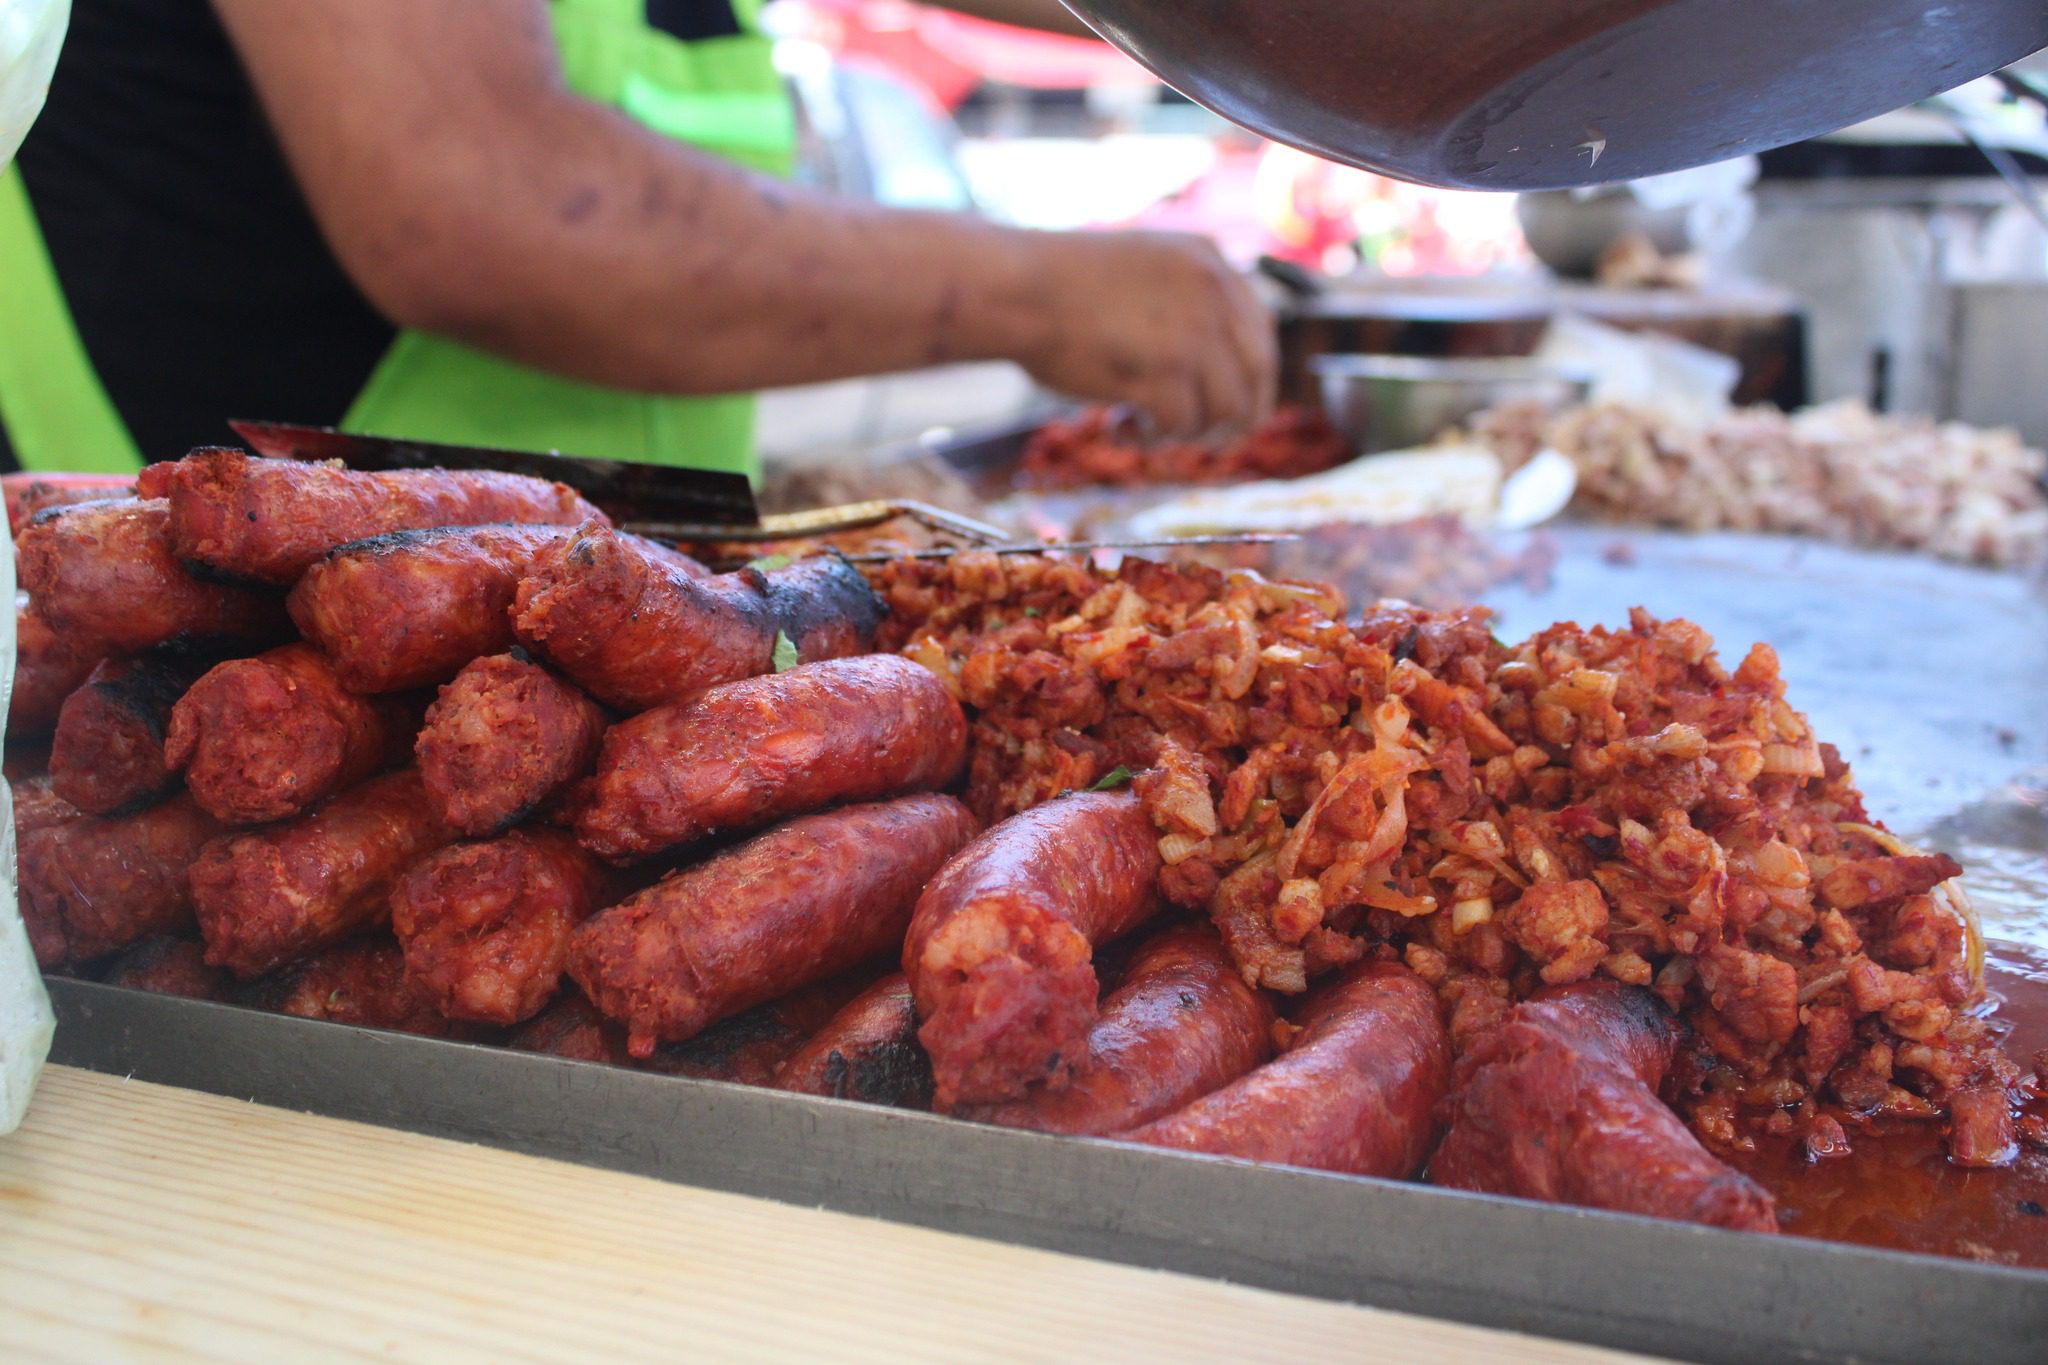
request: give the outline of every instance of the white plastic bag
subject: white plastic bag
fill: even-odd
[[[0,0],[0,170],[11,160],[44,103],[62,39],[68,23],[70,0]]]
[[[54,1033],[54,1016],[29,944],[18,903],[14,817],[10,787],[0,781],[0,1135],[14,1130],[23,1118]],[[44,101],[69,12],[69,0],[0,0],[0,171],[9,163]],[[5,716],[11,698],[16,660],[14,554],[4,518],[0,518],[0,718]]]

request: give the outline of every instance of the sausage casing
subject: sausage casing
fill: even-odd
[[[1371,961],[1352,968],[1308,999],[1297,1021],[1303,1029],[1287,1052],[1234,1082],[1163,1117],[1123,1134],[1130,1141],[1258,1161],[1390,1178],[1413,1177],[1427,1159],[1437,1132],[1434,1112],[1450,1081],[1450,1044],[1431,988],[1403,966]]]
[[[907,978],[898,971],[882,978],[846,1005],[776,1070],[773,1085],[780,1090],[920,1110],[930,1108],[933,1087],[930,1063],[918,1041],[915,1008]]]
[[[752,569],[706,578],[693,578],[606,528],[592,527],[542,554],[518,591],[514,622],[520,639],[604,702],[626,712],[689,701],[715,685],[771,672],[777,635],[786,635],[804,663],[848,656],[869,651],[884,608],[861,574],[836,554],[810,557],[765,573]]]
[[[449,526],[396,532],[338,546],[307,569],[288,596],[288,611],[302,634],[328,654],[345,685],[358,692],[395,692],[444,682],[472,659],[505,650],[516,642],[509,613],[517,586],[541,553],[577,535],[574,527],[549,525]],[[628,536],[647,553],[665,559],[683,572],[706,573],[680,553]]]
[[[140,808],[176,787],[177,775],[165,758],[165,742],[174,705],[217,656],[172,642],[139,656],[102,662],[60,708],[49,762],[55,793],[90,815]]]
[[[18,596],[16,614],[16,660],[5,730],[10,742],[53,729],[64,702],[85,681],[103,657],[103,650],[73,633],[57,633],[24,596]]]
[[[1605,980],[1562,987],[1516,1006],[1498,1027],[1470,1043],[1459,1060],[1456,1088],[1445,1106],[1448,1131],[1429,1168],[1432,1184],[1762,1231],[1777,1229],[1773,1200],[1762,1188],[1712,1155],[1656,1093],[1678,1055],[1681,1031],[1647,990]]]
[[[204,944],[195,939],[159,936],[141,942],[115,959],[101,979],[107,985],[155,993],[211,1000],[228,1000],[233,986],[231,974],[204,963]]]
[[[532,814],[569,783],[590,773],[609,720],[600,707],[582,692],[521,655],[508,653],[476,659],[461,669],[429,708],[414,749],[429,795],[444,820],[468,836],[484,836],[503,830]]]
[[[24,530],[18,543],[20,582],[47,623],[74,638],[80,648],[91,642],[104,653],[136,653],[181,635],[274,639],[285,625],[281,602],[274,594],[195,578],[174,557],[170,536],[170,506],[162,499],[81,503],[40,513]]]
[[[598,1008],[627,1025],[634,1055],[648,1056],[657,1043],[691,1037],[715,1021],[857,965],[898,945],[925,882],[977,831],[973,815],[948,795],[928,795],[847,807],[791,821],[640,892],[586,923],[574,936],[569,970]]]
[[[693,702],[647,712],[613,727],[605,737],[595,778],[577,819],[578,836],[598,855],[624,862],[719,831],[750,829],[840,801],[859,801],[946,786],[965,764],[967,724],[958,703],[937,676],[902,657],[881,655],[829,661],[722,685]]]
[[[572,525],[604,516],[564,484],[501,472],[418,469],[373,472],[352,470],[334,464],[260,458],[233,449],[207,448],[142,472],[141,490],[168,498],[172,541],[178,556],[238,579],[289,586],[321,556],[338,546],[391,532],[495,523]]]
[[[0,474],[0,490],[4,492],[9,529],[15,537],[39,513],[51,508],[85,502],[133,498],[136,490],[135,478],[109,474]]]
[[[283,824],[223,837],[207,847],[191,869],[192,900],[211,964],[225,966],[246,980],[300,959],[388,918],[390,889],[410,863],[452,841],[453,833],[435,815],[416,772],[407,769],[370,780]]]
[[[193,893],[188,873],[206,845],[221,833],[221,826],[190,797],[181,794],[133,815],[113,818],[80,818],[24,832],[19,844],[19,887],[22,911],[43,966],[85,961],[155,935],[189,932],[193,922]]]
[[[245,988],[236,996],[238,1003],[299,1017],[439,1037],[461,1030],[435,1008],[431,997],[409,978],[403,954],[388,935],[375,934],[320,951],[290,969]]]
[[[770,1085],[779,1069],[860,990],[866,979],[858,972],[835,977],[723,1020],[690,1039],[657,1048],[650,1057],[635,1060],[627,1051],[625,1031],[573,988],[516,1033],[508,1043],[512,1048],[574,1059],[626,1065],[673,1075],[754,1085]]]
[[[1087,1036],[1087,1047],[1064,1090],[1033,1090],[1022,1099],[999,1105],[955,1108],[958,1116],[1001,1125],[1072,1134],[1101,1135],[1135,1127],[1174,1110],[1239,1078],[1271,1057],[1275,1012],[1268,996],[1245,984],[1219,935],[1209,925],[1184,925],[1163,931],[1139,945],[1118,988],[1105,997]]]
[[[562,978],[571,931],[604,904],[609,885],[609,872],[563,831],[541,828],[515,831],[485,842],[458,844],[426,857],[404,874],[391,895],[392,926],[403,949],[406,974],[447,1018],[507,1026],[532,1018],[555,996]]]
[[[40,776],[7,778],[12,799],[14,823],[18,839],[39,828],[84,818],[85,813],[55,794],[53,781],[46,773]]]
[[[1092,963],[1093,947],[1133,930],[1157,910],[1158,837],[1134,792],[1124,791],[1063,796],[996,825],[953,859],[920,897],[904,947],[903,960],[923,1022],[919,1035],[934,1065],[937,1106],[1018,1099],[1033,1082],[1055,1091],[1067,1084],[1072,1067],[1086,1054],[1087,1030],[1096,1013],[1098,982]]]
[[[399,699],[361,696],[344,688],[326,657],[310,645],[295,642],[254,657],[221,663],[201,677],[174,706],[165,744],[166,762],[184,772],[188,789],[208,810],[229,823],[257,823],[297,815],[321,799],[405,758],[416,729],[412,705]]]

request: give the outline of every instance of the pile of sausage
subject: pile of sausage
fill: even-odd
[[[1175,920],[1160,894],[1160,834],[1131,789],[1069,793],[985,829],[955,796],[968,765],[969,721],[944,680],[901,656],[871,652],[884,608],[858,571],[829,553],[715,576],[675,550],[621,533],[567,488],[510,475],[429,471],[371,474],[209,450],[145,470],[133,496],[47,508],[20,532],[20,657],[8,744],[51,730],[46,773],[13,769],[23,912],[45,968],[370,1026],[503,1041],[536,1051],[941,1111],[980,1121],[1340,1171],[1445,1184],[1772,1228],[1769,1197],[1709,1155],[1657,1097],[1686,1040],[1646,991],[1605,981],[1532,999],[1455,1061],[1434,991],[1398,961],[1366,958],[1293,1005],[1245,983],[1212,926]]]

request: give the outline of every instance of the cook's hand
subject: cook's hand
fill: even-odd
[[[1133,404],[1151,415],[1163,436],[1234,435],[1266,415],[1273,404],[1279,361],[1273,319],[1247,282],[1231,269],[1208,239],[1188,234],[1153,232],[1073,232],[1044,235],[1039,270],[1048,329],[1042,345],[1020,359],[1039,382],[1078,397]]]

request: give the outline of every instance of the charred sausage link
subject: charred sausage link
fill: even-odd
[[[956,856],[923,893],[903,948],[903,965],[917,998],[921,1040],[933,1060],[938,1107],[1019,1098],[1032,1083],[1061,1090],[1086,1052],[1087,1032],[1096,1012],[1098,982],[1092,963],[1093,947],[1135,929],[1157,910],[1157,834],[1133,792],[1066,796],[1004,821]]]
[[[1595,980],[1558,989],[1516,1006],[1496,1029],[1476,1039],[1459,1059],[1456,1087],[1445,1107],[1448,1131],[1429,1168],[1433,1184],[1666,1217],[1748,1230],[1776,1231],[1773,1200],[1763,1189],[1710,1154],[1657,1093],[1678,1054],[1681,1030],[1646,989]]]
[[[1089,1135],[1114,1133],[1151,1121],[1233,1081],[1271,1057],[1274,1010],[1268,996],[1245,984],[1216,930],[1206,925],[1183,925],[1163,931],[1139,945],[1118,988],[1106,997],[1088,1035],[1086,1053],[1073,1068],[1069,1085],[1060,1091],[1034,1090],[1018,1101],[954,1109],[957,1115],[1004,1126]]]
[[[310,645],[294,642],[252,658],[233,660],[216,666],[195,682],[173,708],[165,746],[166,763],[184,772],[188,788],[206,809],[228,823],[255,823],[288,817],[407,756],[416,728],[413,705],[400,699],[364,697],[345,689],[324,655]]]
[[[114,959],[101,979],[105,984],[155,993],[211,1000],[228,1000],[234,988],[231,973],[204,964],[204,944],[195,939],[159,935],[143,941]]]
[[[1296,1021],[1303,1029],[1286,1052],[1227,1086],[1123,1135],[1131,1141],[1259,1161],[1391,1178],[1410,1178],[1422,1168],[1438,1130],[1433,1114],[1447,1087],[1451,1049],[1432,990],[1404,966],[1365,962],[1310,997]]]
[[[323,648],[346,686],[361,692],[397,691],[444,682],[472,659],[504,650],[516,642],[509,614],[519,582],[543,553],[578,534],[569,526],[485,525],[399,531],[339,546],[309,567],[288,596],[289,615],[305,637]],[[628,537],[636,546],[687,574],[707,572],[687,557],[651,542]]]
[[[295,966],[243,988],[236,996],[237,1002],[294,1016],[439,1037],[463,1030],[439,1012],[429,994],[409,977],[401,948],[386,934],[378,933],[322,950]]]
[[[60,708],[49,761],[56,794],[90,814],[107,814],[138,808],[164,796],[177,785],[177,774],[165,759],[165,744],[172,712],[179,699],[218,657],[218,653],[171,642],[139,656],[102,662]]]
[[[610,873],[563,831],[539,828],[515,831],[485,842],[458,844],[428,856],[404,874],[391,895],[392,925],[403,949],[406,974],[423,995],[447,1018],[509,1026],[533,1017],[554,997],[562,979],[571,932],[607,901]]]
[[[146,495],[168,497],[172,540],[178,556],[234,578],[289,586],[326,552],[347,543],[399,531],[493,523],[572,525],[604,516],[564,484],[501,472],[422,469],[376,472],[350,470],[334,464],[258,458],[233,449],[208,448],[144,470],[139,486]]]
[[[931,795],[853,806],[799,818],[638,893],[576,930],[568,969],[587,996],[607,1014],[628,1025],[633,1053],[646,1057],[658,1042],[685,1040],[719,1019],[852,967],[899,944],[919,893],[934,873],[977,831],[974,817],[951,796]]]
[[[53,778],[45,775],[10,778],[8,782],[13,808],[13,817],[18,841],[37,829],[84,818],[86,814],[55,794]]]
[[[72,633],[59,634],[23,595],[17,598],[15,669],[6,722],[6,736],[13,741],[52,730],[64,702],[85,681],[103,657],[104,650]]]
[[[572,539],[540,555],[530,576],[519,586],[514,620],[519,638],[604,702],[626,712],[689,701],[716,685],[772,671],[777,635],[786,636],[804,663],[868,652],[885,609],[859,572],[837,555],[817,555],[765,573],[754,569],[697,579],[607,528],[587,526]]]
[[[221,833],[221,826],[189,796],[179,795],[134,815],[112,818],[76,818],[25,830],[19,844],[19,889],[23,916],[40,963],[46,967],[85,961],[156,935],[191,931],[194,899],[188,873],[206,845]]]
[[[775,1089],[919,1110],[930,1108],[933,1088],[931,1066],[918,1040],[915,1006],[906,976],[897,971],[881,979],[846,1005],[775,1072]]]
[[[174,556],[170,534],[170,505],[161,499],[81,503],[40,513],[22,533],[18,545],[20,582],[48,624],[70,637],[78,649],[94,645],[103,653],[137,653],[181,635],[222,636],[243,639],[278,638],[284,624],[282,602],[272,593],[197,579]]]
[[[608,721],[603,709],[580,691],[519,654],[502,654],[472,660],[439,693],[417,738],[415,752],[429,795],[444,820],[468,836],[485,836],[499,832],[534,813],[565,786],[592,771]]]
[[[586,847],[613,861],[627,861],[718,832],[754,828],[839,801],[860,801],[946,786],[965,763],[967,726],[959,705],[936,675],[898,656],[868,656],[809,665],[716,687],[694,702],[643,713],[610,729],[576,827]]]
[[[220,838],[206,848],[191,870],[192,900],[211,965],[225,966],[246,980],[304,958],[359,931],[388,921],[390,888],[411,863],[452,841],[453,833],[435,815],[417,773],[408,769],[370,780],[285,823]]]

